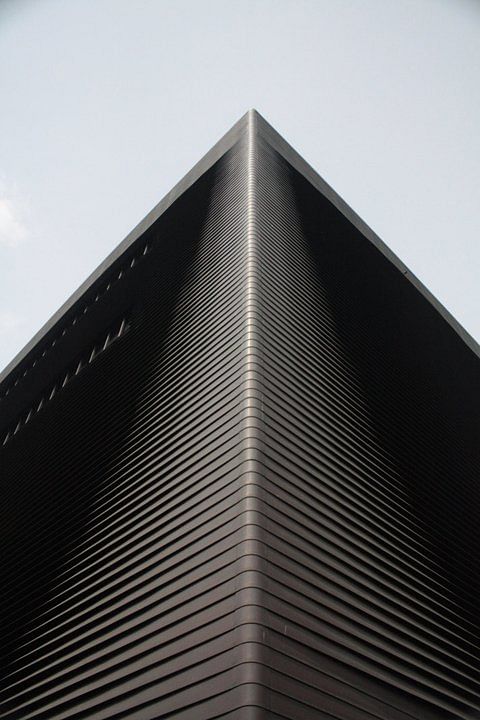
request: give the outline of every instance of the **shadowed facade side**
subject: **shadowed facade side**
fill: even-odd
[[[479,717],[480,710],[478,505],[480,375],[478,347],[408,271],[255,111],[250,111],[122,244],[0,377],[2,584],[2,712],[4,718],[179,718],[324,718],[393,720]]]

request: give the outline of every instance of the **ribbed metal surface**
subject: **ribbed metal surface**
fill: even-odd
[[[180,718],[318,718],[395,720],[480,717],[478,590],[479,359],[408,279],[285,159],[267,125],[253,112],[225,154],[176,200],[125,255],[129,271],[101,278],[106,291],[83,309],[74,330],[64,334],[59,324],[51,362],[30,361],[22,386],[22,366],[6,382],[1,458],[4,625],[2,707],[4,718]],[[48,393],[48,402],[31,416],[29,408]],[[117,333],[118,318],[127,319],[128,331]],[[86,352],[92,361],[71,372]]]
[[[248,411],[250,401],[248,267],[251,262],[248,229],[248,140],[247,136],[163,216],[149,250],[126,292],[131,298],[130,329],[69,383],[4,448],[1,473],[4,490],[2,545],[6,552],[3,580],[7,609],[3,641],[5,677],[2,697],[4,718],[162,717],[177,710],[181,718],[213,717],[248,705],[255,689],[247,661],[256,627],[245,624],[251,620],[251,540],[247,475]]]
[[[268,145],[268,137],[259,140],[257,209],[262,328],[263,472],[257,488],[262,507],[258,522],[265,531],[263,595],[269,709],[283,718],[472,718],[480,716],[478,596],[479,582],[478,514],[479,424],[479,361],[404,277]]]

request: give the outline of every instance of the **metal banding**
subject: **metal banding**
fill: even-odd
[[[65,334],[60,316],[46,333],[55,331],[55,345],[4,398],[1,428],[14,428],[0,455],[2,494],[2,717],[7,719],[170,718],[402,720],[472,719],[480,715],[478,493],[480,384],[478,356],[433,304],[312,179],[297,157],[255,112],[250,112],[142,231],[88,287],[99,290],[85,312],[78,311],[85,292],[71,302],[76,321]],[[75,372],[76,361],[94,348],[94,360]],[[30,412],[33,399],[42,396],[41,412]]]

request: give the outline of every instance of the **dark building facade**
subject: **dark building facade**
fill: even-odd
[[[480,718],[479,536],[480,374],[478,347],[375,235],[255,111],[250,111],[143,221],[41,331],[0,377],[2,602],[2,711],[4,719],[251,719],[424,720]]]

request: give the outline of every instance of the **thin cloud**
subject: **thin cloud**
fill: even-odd
[[[27,229],[20,218],[18,210],[13,201],[4,195],[0,195],[0,244],[9,247],[17,247],[27,236]]]
[[[23,321],[20,316],[12,312],[4,311],[0,313],[0,334],[5,334],[14,330],[21,326]]]

